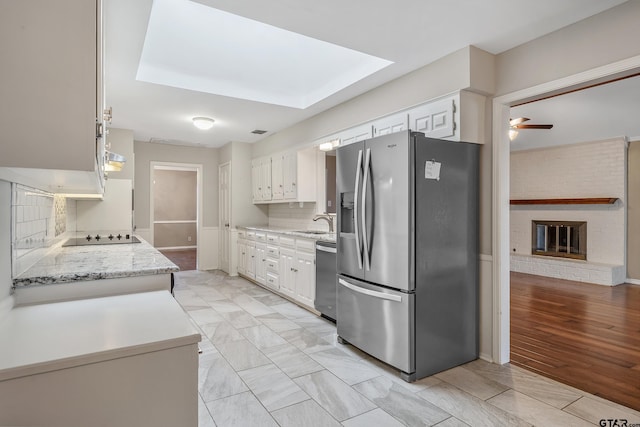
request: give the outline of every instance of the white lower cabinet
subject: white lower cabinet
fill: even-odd
[[[280,290],[287,295],[303,304],[312,307],[314,306],[315,292],[315,241],[304,239],[295,239],[295,248],[280,248]]]
[[[280,257],[279,261],[280,273],[279,272],[280,280],[280,291],[291,298],[295,298],[295,262],[296,254],[294,249],[280,247]]]
[[[249,230],[246,234],[246,239],[238,239],[238,273],[254,281],[278,292],[289,298],[309,307],[314,307],[315,291],[315,241],[311,239],[298,238],[283,234],[279,235],[270,233],[265,236],[263,232],[256,232]]]
[[[246,239],[238,239],[237,248],[237,270],[239,274],[246,275],[247,255],[246,253],[247,249]]]
[[[266,243],[255,243],[255,279],[258,283],[262,284],[266,284]]]
[[[295,299],[302,303],[311,307],[314,307],[315,291],[315,253],[300,252],[296,252],[295,265]]]
[[[246,245],[246,274],[250,279],[255,279],[256,267],[255,246],[255,242],[249,240]]]

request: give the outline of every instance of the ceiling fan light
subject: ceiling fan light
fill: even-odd
[[[518,117],[520,118],[510,119],[509,124],[511,127],[516,126],[530,120],[529,118],[523,117]]]
[[[214,121],[213,119],[205,117],[194,117],[192,120],[195,127],[202,130],[207,130],[213,127]]]
[[[512,141],[517,137],[518,133],[518,131],[514,129],[509,129],[509,140]]]

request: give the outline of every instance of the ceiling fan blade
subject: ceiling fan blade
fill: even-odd
[[[517,125],[513,126],[513,128],[520,129],[549,129],[553,128],[553,124],[519,124],[521,125]]]
[[[519,125],[524,122],[530,120],[529,118],[523,117],[518,117],[520,118],[510,119],[509,123],[511,127],[515,127],[515,126]]]

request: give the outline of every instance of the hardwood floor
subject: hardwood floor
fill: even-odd
[[[160,250],[161,253],[168,258],[175,264],[179,267],[181,271],[196,270],[197,266],[197,249],[178,249],[174,250]]]
[[[566,384],[640,411],[640,286],[627,284],[610,287],[511,272],[511,363]]]

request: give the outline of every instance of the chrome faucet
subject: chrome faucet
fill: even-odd
[[[313,219],[313,221],[316,221],[320,219],[324,219],[328,223],[329,227],[329,232],[332,233],[334,232],[333,220],[332,216],[326,213],[322,214],[320,214],[316,215]]]

